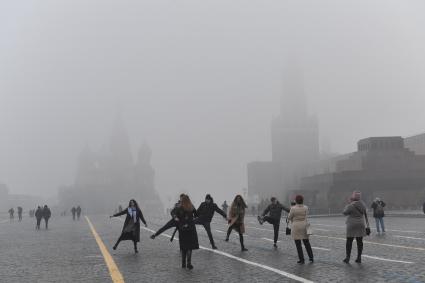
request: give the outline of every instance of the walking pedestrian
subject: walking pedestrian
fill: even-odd
[[[43,209],[43,210],[42,214],[45,221],[45,228],[47,231],[48,227],[48,222],[51,216],[51,211],[50,209],[46,204]]]
[[[36,222],[36,230],[40,230],[40,227],[41,221],[43,217],[43,209],[39,206],[38,206],[35,212]]]
[[[313,253],[309,239],[309,233],[310,225],[307,218],[308,212],[308,207],[303,204],[304,199],[302,195],[297,195],[295,198],[296,205],[291,207],[288,217],[288,219],[291,223],[291,234],[295,242],[296,247],[299,259],[297,263],[300,264],[304,264],[305,262],[302,246],[302,242],[303,243],[309,257],[309,260],[312,264],[314,261]]]
[[[227,200],[225,200],[222,205],[222,209],[227,215],[228,211],[228,205],[226,201]]]
[[[80,206],[79,205],[76,209],[77,219],[80,220],[80,218],[82,210]]]
[[[116,217],[126,214],[126,218],[123,227],[122,232],[116,243],[113,247],[114,251],[118,247],[119,243],[124,240],[132,240],[134,245],[134,249],[135,253],[138,253],[137,244],[140,240],[140,219],[147,228],[147,224],[145,220],[142,212],[139,207],[137,203],[134,199],[131,199],[127,209],[117,213],[109,218]]]
[[[260,217],[260,214],[257,218],[259,222],[261,225],[265,222],[267,222],[273,225],[274,233],[274,247],[276,248],[277,246],[278,236],[282,211],[285,211],[289,213],[290,209],[284,206],[274,197],[272,197],[271,200],[271,204],[267,206],[267,207],[264,211]]]
[[[17,207],[18,215],[18,221],[21,222],[22,220],[22,218],[23,208],[20,206]]]
[[[173,227],[176,227],[177,230],[177,225],[176,218],[177,220],[176,212],[179,207],[180,207],[181,201],[184,195],[186,194],[180,194],[179,200],[174,206],[170,213],[171,215],[171,220],[170,220],[162,227],[156,232],[152,235],[149,237],[152,239],[154,239],[162,233],[167,230]],[[173,238],[172,236],[171,241]],[[175,234],[174,232],[173,236]]]
[[[213,199],[210,194],[207,194],[204,202],[202,202],[197,210],[198,217],[199,218],[195,219],[195,224],[202,225],[206,231],[209,238],[210,243],[212,247],[212,249],[217,249],[211,232],[211,228],[210,224],[212,220],[214,213],[216,212],[223,216],[226,220],[228,218],[227,217],[226,213],[219,208],[216,203],[214,203]]]
[[[191,260],[193,250],[199,249],[199,246],[197,233],[194,220],[194,217],[198,216],[197,212],[192,203],[188,195],[183,195],[179,208],[176,211],[176,215],[179,233],[179,244],[181,252],[182,260],[182,268],[187,268],[192,271],[193,267]]]
[[[76,218],[76,208],[74,207],[72,207],[71,211],[74,222]]]
[[[11,210],[10,208],[8,212],[10,217],[10,221],[11,223],[14,219],[14,212],[15,212],[13,208],[11,208]]]
[[[425,201],[423,204],[423,211],[425,215]]]
[[[241,195],[237,195],[231,205],[230,210],[230,215],[228,220],[229,226],[228,230],[227,231],[227,235],[225,241],[229,241],[229,237],[232,230],[234,230],[238,232],[240,241],[241,249],[241,251],[249,251],[244,247],[244,242],[243,233],[245,233],[244,217],[247,206],[243,199]]]
[[[384,212],[384,208],[386,204],[381,199],[377,197],[373,203],[372,203],[371,207],[373,210],[373,216],[375,219],[377,231],[378,235],[379,234],[381,229],[382,229],[382,233],[385,233],[384,216],[385,216]]]
[[[347,264],[348,264],[350,260],[352,245],[355,237],[357,244],[357,259],[354,261],[357,263],[361,263],[361,257],[363,249],[363,237],[367,235],[366,230],[366,226],[370,232],[365,203],[361,202],[361,193],[358,191],[354,191],[350,199],[350,203],[344,208],[343,214],[347,216],[346,223],[346,258],[342,261]]]

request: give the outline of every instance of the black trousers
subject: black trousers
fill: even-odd
[[[347,237],[346,244],[346,258],[349,259],[350,259],[352,249],[352,245],[354,240],[354,237]],[[356,237],[357,247],[358,255],[357,253],[357,258],[360,259],[362,254],[363,248],[363,237]]]
[[[266,216],[262,219],[267,222],[273,225],[274,233],[274,243],[276,244],[278,240],[279,231],[280,225],[280,219],[271,218],[270,216]]]
[[[38,218],[36,219],[37,221],[36,228],[39,229],[40,229],[41,219],[42,218]]]
[[[155,236],[155,237],[161,234],[165,231],[173,227],[177,227],[177,224],[175,220],[173,219],[172,219],[169,221],[154,234]]]
[[[49,218],[44,218],[45,222],[45,228],[48,229],[48,224]]]
[[[302,247],[301,240],[295,240],[295,244],[297,249],[298,256],[300,261],[304,261],[304,256]],[[308,255],[310,260],[314,259],[313,258],[313,254],[312,249],[310,244],[309,239],[303,239],[302,242],[303,242]]]
[[[197,219],[195,219],[194,222],[197,225],[202,225],[206,231],[211,245],[213,248],[215,245],[214,240],[212,235],[211,230],[210,222],[199,220],[199,218]]]
[[[238,224],[234,223],[233,225],[230,225],[227,231],[227,236],[226,238],[228,239],[232,230],[234,229],[238,232],[240,241],[241,249],[242,249],[246,248],[244,246],[244,240],[243,235],[240,230],[240,225],[242,224]]]

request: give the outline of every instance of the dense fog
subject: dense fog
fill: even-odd
[[[281,98],[288,105],[304,96],[309,113],[318,118],[321,151],[340,153],[355,151],[357,140],[371,136],[406,136],[424,132],[425,78],[425,22],[423,1],[169,1],[53,1],[3,1],[0,6],[0,182],[7,185],[11,193],[38,195],[55,200],[59,186],[74,184],[79,153],[87,146],[94,151],[102,151],[109,140],[117,119],[121,120],[127,131],[134,159],[142,143],[147,143],[152,151],[152,165],[156,173],[156,188],[162,199],[176,198],[179,192],[189,193],[197,203],[208,192],[219,201],[229,200],[247,186],[246,164],[254,160],[271,160],[270,124],[273,118],[279,115]],[[296,83],[288,87],[288,76]]]

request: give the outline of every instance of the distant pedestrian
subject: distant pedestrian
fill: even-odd
[[[45,228],[47,231],[48,227],[48,222],[51,216],[51,211],[50,209],[46,204],[43,209],[43,210],[42,214],[45,221]]]
[[[197,210],[198,217],[195,221],[195,224],[203,225],[203,226],[207,233],[212,249],[217,249],[211,232],[211,228],[210,224],[212,220],[214,213],[216,212],[223,216],[227,220],[227,216],[225,212],[218,207],[216,203],[214,203],[213,199],[210,194],[207,194],[204,202],[202,202]]]
[[[22,219],[23,208],[19,206],[17,207],[18,215],[18,220],[19,222],[23,220]]]
[[[77,219],[80,220],[80,218],[82,210],[80,206],[79,205],[76,209]]]
[[[291,223],[291,234],[295,242],[296,247],[299,259],[297,263],[300,264],[304,264],[305,262],[302,246],[302,241],[309,257],[309,260],[312,264],[314,261],[313,253],[309,239],[309,223],[307,218],[308,212],[308,207],[303,204],[304,199],[302,195],[297,195],[295,199],[296,205],[291,207],[288,217],[288,219]]]
[[[379,198],[376,198],[374,202],[372,203],[371,207],[373,210],[373,216],[375,219],[376,223],[377,233],[379,234],[381,229],[382,229],[382,233],[385,233],[384,216],[385,216],[384,212],[384,208],[386,204]]]
[[[348,264],[350,260],[352,245],[355,237],[357,244],[357,259],[354,261],[357,263],[361,263],[361,257],[363,249],[363,237],[367,235],[366,230],[366,226],[370,232],[365,203],[361,200],[361,193],[357,191],[354,191],[350,199],[350,203],[344,208],[343,214],[347,216],[346,223],[346,258],[342,261],[347,264]]]
[[[76,208],[74,207],[72,207],[71,211],[74,222],[76,218]]]
[[[119,243],[124,240],[129,240],[133,241],[135,253],[138,253],[137,244],[140,240],[140,221],[142,221],[147,228],[147,225],[142,212],[137,203],[134,199],[131,199],[127,209],[117,213],[109,217],[117,217],[126,214],[126,218],[123,227],[122,232],[116,243],[113,247],[114,251],[118,247]]]
[[[177,211],[180,206],[182,198],[186,195],[182,193],[183,194],[180,194],[178,202],[174,205],[173,209],[171,209],[170,216],[171,214],[171,219],[163,226],[159,229],[154,234],[149,237],[152,239],[154,239],[165,231],[169,229],[175,227],[177,230],[177,224],[178,218],[176,214]],[[173,237],[170,239],[172,242]],[[174,232],[173,235],[175,234]]]
[[[176,214],[179,233],[179,244],[181,252],[182,258],[182,268],[188,268],[190,271],[193,267],[191,260],[193,250],[199,249],[199,246],[197,233],[194,220],[194,217],[198,216],[197,212],[192,203],[187,195],[184,195],[181,199],[181,203],[178,209],[176,210]]]
[[[245,248],[244,244],[244,240],[243,235],[245,232],[244,217],[247,206],[243,199],[241,195],[237,195],[231,205],[230,210],[228,221],[229,225],[229,227],[227,231],[227,235],[225,241],[229,241],[229,237],[232,230],[234,230],[238,232],[242,252],[243,251],[249,251]]]
[[[228,211],[228,205],[226,201],[227,200],[225,200],[222,205],[222,209],[227,215]]]
[[[11,223],[14,219],[14,212],[15,212],[13,208],[11,208],[11,210],[10,208],[8,212],[9,214]]]
[[[118,210],[119,214],[120,213],[124,210],[123,209],[122,205],[119,205]]]
[[[38,206],[35,212],[36,222],[36,229],[39,230],[40,228],[40,224],[43,217],[43,209],[39,206]]]
[[[267,206],[267,207],[264,211],[260,217],[260,214],[257,218],[259,222],[261,225],[265,222],[267,222],[273,225],[274,231],[274,247],[277,247],[278,236],[279,232],[280,222],[282,215],[282,211],[285,211],[289,213],[290,209],[284,206],[274,197],[272,197],[271,200],[271,204]]]
[[[425,215],[425,201],[423,204],[423,211]]]

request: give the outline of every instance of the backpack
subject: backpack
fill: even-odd
[[[375,213],[376,217],[383,217],[384,215],[384,210],[382,205],[381,202],[376,202],[376,204]]]

